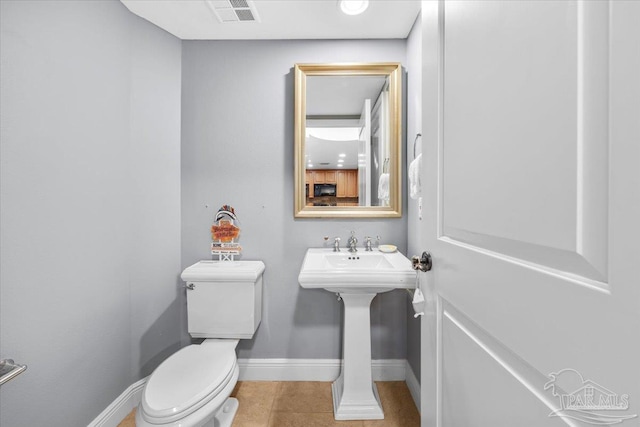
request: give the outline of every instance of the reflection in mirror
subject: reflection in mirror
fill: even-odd
[[[296,65],[296,216],[301,217],[400,217],[400,64],[395,64]]]

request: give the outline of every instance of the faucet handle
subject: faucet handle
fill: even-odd
[[[357,248],[356,247],[358,240],[355,236],[355,234],[353,231],[352,234],[349,239],[348,242],[349,248],[349,252],[357,252]]]
[[[372,251],[371,242],[371,237],[369,236],[365,236],[365,240],[364,242],[365,246],[365,250],[368,251]]]

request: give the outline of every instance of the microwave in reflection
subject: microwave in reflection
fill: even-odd
[[[315,184],[314,187],[314,197],[329,196],[336,196],[336,184]]]

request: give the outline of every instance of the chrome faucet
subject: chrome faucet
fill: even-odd
[[[367,236],[365,238],[365,251],[372,251],[372,246],[371,237]]]
[[[333,247],[333,251],[335,252],[339,252],[340,250],[340,237],[335,237],[334,240]]]
[[[348,240],[348,244],[349,248],[348,251],[354,253],[352,252],[357,252],[357,250],[356,245],[358,241],[356,237],[355,236],[355,232],[353,231],[352,230],[351,235]]]

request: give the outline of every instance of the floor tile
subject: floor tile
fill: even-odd
[[[238,382],[231,396],[238,398],[239,406],[238,411],[234,420],[233,427],[267,427],[274,400],[280,386],[280,382],[247,382],[243,381]]]
[[[134,407],[133,411],[128,414],[126,418],[121,421],[118,425],[118,427],[134,427],[136,426],[135,421],[135,414],[136,410]]]
[[[239,420],[236,418],[233,423],[231,427],[268,427],[268,420],[264,422],[263,421],[247,420]]]
[[[364,427],[420,427],[420,416],[406,383],[402,381],[395,381],[393,382],[376,382],[385,417],[384,420],[368,420],[363,422]]]
[[[274,411],[271,416],[268,427],[363,427],[362,421],[336,421],[333,416],[333,412],[329,413],[325,412],[321,413],[305,413],[283,412],[276,412]]]
[[[336,421],[333,417],[333,405],[330,382],[248,382],[242,381],[237,383],[232,393],[239,401],[240,405],[232,427],[341,427],[420,427],[420,416],[405,382],[376,382],[385,415],[385,420],[349,421]],[[135,427],[135,409],[117,426],[120,427]]]
[[[282,412],[303,413],[320,413],[324,412],[333,413],[333,406],[330,382],[282,382],[275,399],[272,411]]]

